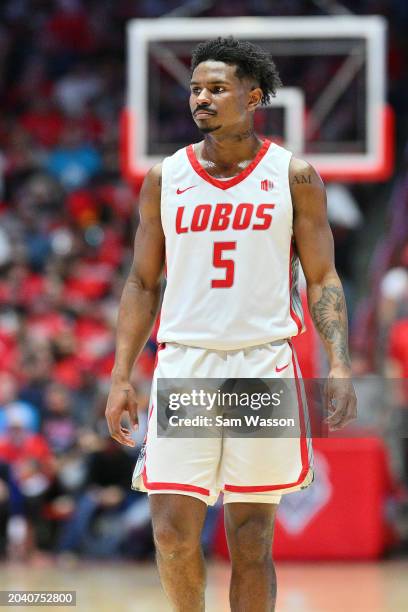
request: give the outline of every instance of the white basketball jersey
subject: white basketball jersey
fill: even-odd
[[[210,349],[231,350],[258,345],[291,337],[303,331],[303,313],[297,288],[298,274],[298,261],[293,244],[293,211],[289,183],[290,152],[266,139],[254,159],[244,171],[231,179],[218,179],[210,176],[197,160],[192,144],[164,160],[162,170],[161,216],[165,236],[167,285],[164,294],[158,338],[158,342],[173,342]]]

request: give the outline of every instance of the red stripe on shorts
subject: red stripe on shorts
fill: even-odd
[[[178,483],[160,482],[149,482],[146,471],[147,455],[146,451],[145,463],[142,474],[142,477],[145,488],[149,490],[159,490],[163,489],[168,490],[175,490],[200,493],[205,496],[209,496],[210,494],[209,490],[198,486]],[[165,343],[163,343],[158,345],[154,367],[155,371],[158,362],[159,352],[165,348]],[[154,407],[153,401],[148,418],[148,424],[152,415]],[[146,431],[145,442],[147,438],[147,433]]]
[[[309,464],[306,433],[303,402],[301,392],[298,374],[293,346],[290,341],[288,342],[292,352],[292,363],[294,371],[299,410],[300,424],[301,431],[300,444],[302,467],[299,477],[296,482],[272,485],[248,486],[239,486],[224,484],[224,490],[232,492],[254,493],[259,492],[265,492],[294,487],[302,483],[308,472],[309,468]]]
[[[209,496],[210,494],[209,490],[204,488],[193,485],[184,484],[171,482],[149,482],[147,477],[145,465],[142,474],[143,482],[146,489],[151,490],[174,490],[199,493],[205,496]]]

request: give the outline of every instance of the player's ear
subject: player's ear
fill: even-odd
[[[254,111],[261,105],[262,101],[263,93],[260,87],[252,87],[249,93],[248,108],[249,111]]]

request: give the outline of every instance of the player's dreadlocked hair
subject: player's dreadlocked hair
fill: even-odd
[[[193,72],[197,65],[204,61],[211,60],[220,61],[230,65],[237,65],[236,76],[241,79],[245,77],[251,77],[257,82],[263,93],[262,100],[263,105],[267,104],[271,97],[275,97],[277,88],[282,85],[277,69],[271,57],[261,48],[251,43],[238,40],[232,37],[224,38],[220,37],[197,45],[192,54],[191,63],[191,69]]]

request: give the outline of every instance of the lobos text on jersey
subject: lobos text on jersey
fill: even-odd
[[[293,210],[288,177],[291,152],[265,139],[259,152],[250,165],[238,175],[229,179],[218,179],[209,175],[196,159],[193,144],[181,149],[163,161],[162,182],[161,213],[166,245],[167,284],[164,296],[158,338],[158,342],[171,342],[211,349],[230,350],[258,345],[294,336],[303,330],[303,315],[297,287],[298,271],[298,258],[293,247]]]

